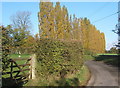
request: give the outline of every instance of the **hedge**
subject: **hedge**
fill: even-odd
[[[37,62],[36,75],[39,77],[43,77],[47,79],[48,79],[50,75],[56,75],[62,78],[63,76],[64,78],[66,74],[71,73],[72,73],[72,74],[76,72],[82,67],[83,63],[83,52],[82,48],[81,43],[80,43],[76,41],[63,41],[59,40],[45,39],[39,39],[41,40],[37,41],[36,48],[36,52],[35,50],[36,54]]]

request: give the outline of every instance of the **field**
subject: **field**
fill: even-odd
[[[10,57],[11,58],[14,60],[15,59],[21,58],[22,59],[26,58],[30,58],[31,55],[29,54],[21,54],[19,58],[19,54],[11,54]],[[25,63],[26,60],[20,60],[15,62],[18,62],[16,63],[20,65]]]
[[[9,56],[13,59],[18,58],[29,58],[30,56],[30,54],[20,54],[22,55],[16,54],[12,54]],[[22,57],[19,57],[20,56]]]
[[[25,64],[26,61],[27,61],[27,57],[28,58],[30,58],[30,55],[28,54],[22,54],[20,58],[18,54],[12,54],[11,53],[10,58],[14,60],[17,59],[22,58],[20,59],[26,58],[26,59],[26,60],[19,60],[15,62],[19,65],[21,65]],[[13,81],[10,82],[10,80],[13,80],[10,78],[10,74],[4,74],[6,75],[2,75],[2,82],[3,80],[2,85],[4,86],[9,85],[11,85],[15,82]],[[19,75],[22,75],[22,76],[28,74],[28,70],[27,71],[21,72],[20,71]],[[11,64],[9,64],[9,67],[3,72],[5,73],[6,72],[10,72],[11,70],[11,67],[10,69]],[[12,70],[13,71],[18,71],[21,70],[17,67],[14,67]],[[22,67],[20,68],[24,69],[28,69],[29,67],[29,64],[28,66]],[[17,73],[12,73],[12,77],[14,77],[18,74]],[[22,79],[20,84],[17,85],[21,85],[22,81],[23,82]],[[18,77],[20,76],[16,77],[18,79],[20,78]],[[14,65],[14,64],[13,63],[13,65]]]
[[[11,58],[14,60],[15,59],[22,58],[20,59],[25,58],[30,58],[30,55],[28,54],[22,54],[20,58],[18,54],[11,54],[10,57]],[[25,64],[26,60],[19,60],[15,62],[19,65],[21,65]],[[6,78],[10,76],[9,74],[5,74],[7,75],[2,75],[2,77]],[[14,66],[13,71],[19,70],[17,67],[15,67]],[[9,72],[10,70],[10,68],[8,68],[3,72]],[[24,67],[24,69],[28,68],[29,67]],[[13,77],[15,74],[14,72]]]

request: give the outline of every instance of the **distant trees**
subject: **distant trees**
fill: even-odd
[[[34,47],[36,42],[36,38],[30,34],[28,33],[30,32],[25,32],[19,29],[17,29],[11,28],[13,27],[9,25],[6,27],[1,26],[2,30],[2,45],[3,49],[1,50],[5,50],[2,52],[6,51],[4,52],[8,52],[9,50],[9,54],[13,54],[13,53],[17,54],[22,53],[33,53]],[[4,53],[3,55],[5,55]],[[8,48],[5,48],[6,47]]]
[[[115,47],[111,47],[109,51],[106,52],[109,53],[118,54],[118,49]]]
[[[35,37],[30,34],[30,30],[31,24],[30,26],[31,22],[30,17],[30,12],[24,11],[22,12],[18,12],[14,15],[12,17],[14,18],[11,18],[12,22],[12,25],[8,25],[7,27],[3,27],[2,30],[3,33],[2,33],[4,40],[2,41],[3,45],[4,45],[6,42],[8,46],[9,43],[9,53],[13,53],[17,54],[22,53],[32,53],[33,48],[36,41],[35,39],[36,39]],[[5,36],[4,34],[5,32]],[[4,42],[5,40],[5,43]]]
[[[26,44],[28,43],[30,38],[33,39],[31,37],[33,36],[30,35],[30,31],[29,31],[31,27],[31,22],[30,17],[31,13],[27,11],[23,11],[21,12],[17,12],[15,15],[11,16],[12,25],[11,26],[12,30],[11,28],[12,41],[12,45],[14,53],[19,53],[19,52],[23,53],[27,50],[24,49],[28,48],[29,45]]]
[[[43,38],[57,39],[66,40],[73,40],[81,42],[84,48],[84,49],[89,50],[96,53],[104,53],[105,51],[105,38],[104,33],[102,33],[99,31],[98,31],[96,27],[90,23],[89,19],[85,18],[77,18],[75,15],[71,16],[71,15],[69,16],[67,8],[65,6],[61,7],[60,2],[56,2],[56,4],[54,7],[52,2],[40,2],[40,12],[38,12],[39,25],[40,37]]]
[[[20,12],[15,12],[17,13],[11,16],[12,25],[14,28],[27,30],[28,29],[31,27],[31,22],[30,18],[31,14],[29,11],[18,11]]]

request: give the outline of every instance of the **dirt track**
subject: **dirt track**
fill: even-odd
[[[107,65],[102,62],[91,61],[87,61],[85,64],[87,65],[91,73],[91,79],[89,81],[87,86],[119,86],[118,83],[119,85],[118,80],[118,68],[108,65]]]

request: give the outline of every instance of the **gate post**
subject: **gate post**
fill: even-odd
[[[12,78],[12,74],[13,68],[13,64],[12,60],[10,60],[11,64],[10,68],[11,67],[10,73],[11,71],[10,75],[10,78]]]
[[[31,62],[30,71],[30,77],[28,78],[35,79],[35,73],[36,61],[36,55],[34,53],[31,57],[31,61],[29,62]]]

